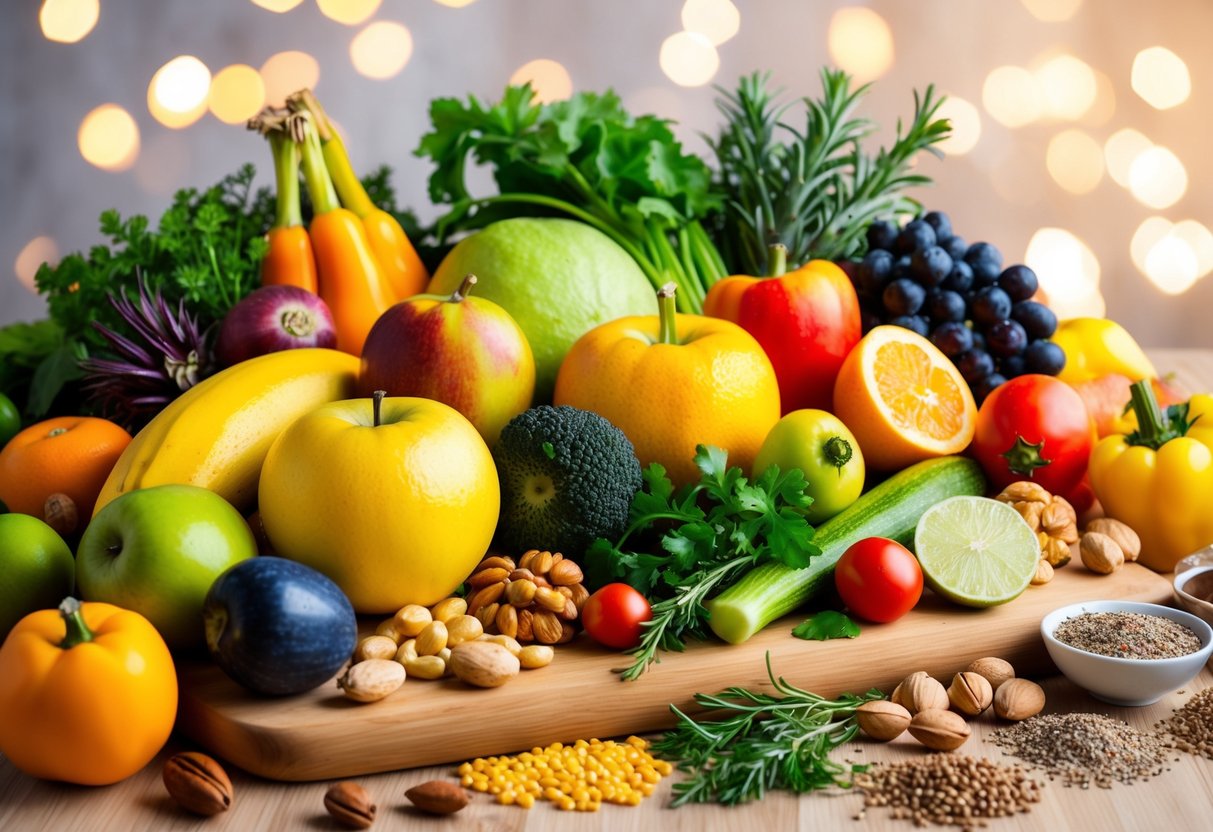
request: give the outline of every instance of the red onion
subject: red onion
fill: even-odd
[[[309,347],[335,348],[336,334],[330,310],[320,297],[302,288],[286,285],[269,285],[256,289],[236,304],[223,319],[215,346],[215,354],[222,366],[228,366],[253,357],[281,350]]]

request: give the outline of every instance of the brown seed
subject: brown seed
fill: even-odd
[[[518,611],[517,620],[517,631],[515,638],[521,642],[529,642],[534,640],[533,623],[533,611],[524,609]]]
[[[505,584],[501,582],[497,582],[482,587],[471,596],[468,602],[468,613],[474,615],[483,607],[493,603],[498,602],[505,590]]]
[[[71,497],[62,493],[53,493],[48,496],[44,503],[44,518],[46,523],[61,536],[67,538],[75,533],[79,525],[77,507]]]
[[[495,621],[497,632],[503,635],[512,637],[516,637],[518,630],[518,616],[517,609],[513,606],[509,604],[503,604],[499,608],[495,617]]]
[[[473,572],[473,574],[485,569],[492,568],[502,568],[508,571],[512,570],[516,567],[513,559],[506,556],[491,556],[483,559]]]
[[[496,616],[500,606],[498,603],[491,603],[476,610],[475,617],[481,622],[483,630],[486,632],[490,631],[495,625]]]
[[[554,644],[559,642],[563,634],[563,628],[561,623],[552,612],[545,610],[538,610],[533,613],[532,625],[534,641],[544,644]]]
[[[404,795],[419,809],[430,814],[443,815],[453,814],[468,805],[469,800],[467,792],[456,784],[448,781],[432,780],[408,789]]]
[[[912,715],[924,710],[933,709],[947,710],[950,703],[946,690],[941,683],[924,672],[920,671],[912,674],[902,681],[893,692],[890,700],[905,707]]]
[[[584,579],[583,572],[577,564],[570,560],[562,560],[553,564],[548,574],[549,581],[553,584],[559,586],[566,586],[579,583]]]
[[[995,691],[1006,681],[1015,677],[1015,671],[1012,665],[1003,659],[995,657],[985,657],[972,661],[965,671],[975,672],[984,677]]]
[[[995,713],[1001,718],[1013,721],[1021,721],[1040,713],[1045,704],[1045,695],[1043,689],[1035,683],[1026,679],[1017,678],[1006,681],[995,693],[994,704]]]
[[[578,616],[578,610],[573,600],[570,598],[565,600],[565,606],[563,610],[557,613],[560,618],[567,622],[575,621]]]
[[[856,721],[862,731],[871,738],[881,742],[891,741],[904,732],[911,722],[911,714],[901,705],[885,700],[878,700],[863,703],[856,711]]]
[[[229,809],[233,800],[233,789],[229,777],[219,763],[207,755],[197,752],[184,752],[173,756],[166,761],[162,773],[163,782],[170,796],[181,806],[191,812],[205,816],[213,816]]]
[[[949,751],[957,749],[966,742],[971,733],[970,726],[962,717],[952,711],[936,709],[926,709],[914,715],[908,729],[911,735],[926,747],[939,751]]]
[[[352,781],[343,781],[330,786],[324,797],[325,808],[340,825],[353,829],[364,829],[371,826],[376,817],[377,807],[368,792],[360,785]]]
[[[964,671],[955,675],[947,692],[952,706],[957,711],[966,716],[977,716],[988,708],[993,702],[993,690],[988,680],[980,674],[970,671]]]
[[[537,588],[533,581],[528,578],[522,579],[512,579],[505,589],[505,598],[509,604],[519,608],[527,607],[533,601]]]
[[[578,583],[573,585],[570,589],[572,594],[572,599],[579,613],[582,609],[590,594],[583,584]]]
[[[566,602],[566,598],[558,592],[553,589],[541,587],[537,589],[534,599],[535,603],[549,611],[556,613],[562,612],[565,608]]]
[[[510,570],[500,567],[491,567],[473,574],[468,580],[469,586],[474,589],[478,589],[496,583],[500,583],[508,579]]]

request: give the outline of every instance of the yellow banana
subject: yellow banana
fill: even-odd
[[[197,485],[216,492],[242,511],[251,509],[256,499],[260,468],[273,441],[294,419],[328,402],[353,397],[359,358],[336,350],[310,348],[275,352],[241,362],[200,382],[172,402],[135,436],[112,470],[99,495],[94,513],[119,495],[141,488],[172,483]]]

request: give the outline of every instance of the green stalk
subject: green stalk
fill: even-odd
[[[65,636],[58,646],[62,649],[70,649],[82,643],[94,641],[94,635],[83,618],[80,602],[73,597],[68,597],[60,604],[59,609],[65,625]]]
[[[359,217],[364,217],[376,207],[370,198],[353,168],[343,141],[334,128],[326,113],[309,89],[293,95],[290,102],[293,107],[310,113],[319,141],[325,165],[342,205],[352,211]]]
[[[664,285],[657,294],[659,315],[659,333],[657,343],[672,345],[679,344],[676,327],[676,306],[675,297],[677,289],[676,285],[672,282]]]
[[[1163,416],[1149,381],[1144,379],[1132,384],[1130,389],[1132,409],[1138,419],[1138,429],[1136,433],[1140,444],[1157,450],[1165,443],[1167,431]]]
[[[268,135],[274,162],[276,189],[276,219],[273,228],[286,228],[302,226],[303,222],[300,204],[299,181],[299,169],[300,157],[298,145],[288,137],[279,131],[273,131]]]
[[[324,214],[341,207],[332,179],[329,174],[325,163],[319,137],[312,119],[307,119],[304,129],[304,139],[302,145],[302,165],[306,186],[316,215]]]

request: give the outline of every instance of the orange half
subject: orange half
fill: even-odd
[[[877,470],[895,470],[928,458],[959,453],[970,444],[975,431],[977,407],[968,386],[952,362],[928,340],[905,328],[885,325],[872,329],[848,355],[836,380],[834,397],[835,413],[856,436],[866,463]]]

